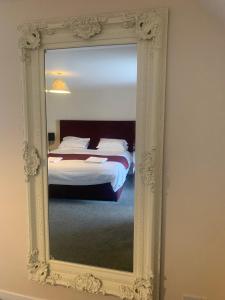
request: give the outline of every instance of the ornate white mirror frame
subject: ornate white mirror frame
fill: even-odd
[[[74,17],[67,19],[36,22],[19,26],[21,37],[19,42],[22,53],[24,72],[25,106],[24,104],[25,127],[24,168],[28,187],[30,251],[29,249],[28,269],[31,279],[51,285],[61,285],[94,294],[112,294],[124,299],[146,300],[159,298],[161,219],[163,144],[166,61],[168,10],[164,9],[153,9],[148,11],[108,14],[89,16]],[[45,104],[45,88],[44,61],[45,49],[51,49],[103,45],[122,44],[130,44],[137,43],[137,56],[138,66],[137,89],[136,154],[137,167],[135,189],[134,246],[134,271],[131,273],[54,260],[49,257],[47,171],[46,111]]]

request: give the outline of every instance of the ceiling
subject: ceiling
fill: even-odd
[[[54,78],[64,78],[70,89],[77,88],[84,88],[104,86],[114,86],[135,85],[137,73],[137,56],[136,45],[132,44],[128,45],[117,45],[75,48],[50,50],[46,50],[45,63],[47,89],[50,85]]]

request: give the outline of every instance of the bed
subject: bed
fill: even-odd
[[[75,136],[83,138],[90,138],[90,142],[87,149],[57,149],[48,154],[50,159],[59,158],[62,159],[56,163],[48,163],[49,197],[97,200],[117,201],[122,191],[128,173],[132,166],[132,154],[135,142],[135,121],[100,121],[60,120],[60,141],[69,136]],[[101,138],[114,139],[123,139],[127,141],[128,145],[127,151],[112,151],[97,149],[96,148]],[[101,164],[89,163],[85,160],[90,157],[98,157],[107,158],[107,161]]]

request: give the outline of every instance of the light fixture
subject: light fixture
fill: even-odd
[[[52,81],[51,89],[46,91],[50,93],[66,94],[70,94],[71,92],[68,87],[68,86],[64,80],[60,79],[56,79]]]

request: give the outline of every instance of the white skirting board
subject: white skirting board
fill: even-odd
[[[3,290],[0,290],[0,300],[47,300],[45,299],[37,298],[33,297],[20,294],[7,291]]]

